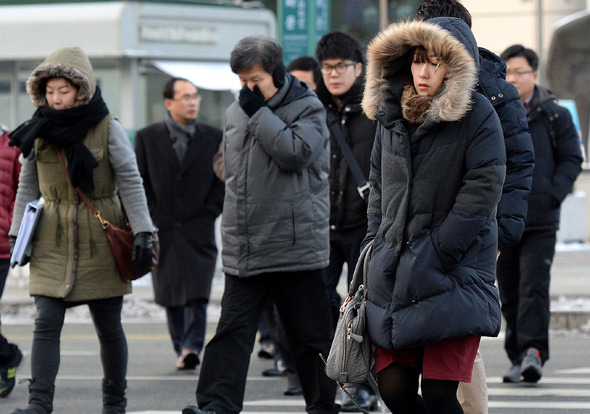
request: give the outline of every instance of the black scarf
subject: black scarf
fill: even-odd
[[[100,90],[97,85],[95,94],[89,103],[62,110],[55,110],[48,107],[41,107],[36,110],[31,119],[25,122],[9,134],[10,140],[9,146],[17,146],[25,158],[29,155],[37,138],[42,138],[54,145],[61,148],[65,148],[68,167],[68,174],[73,187],[79,187],[85,193],[90,193],[94,190],[93,175],[93,170],[99,164],[90,151],[82,142],[90,128],[94,126],[110,113],[102,98]]]

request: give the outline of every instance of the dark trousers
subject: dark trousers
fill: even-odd
[[[275,314],[273,301],[269,299],[264,307],[258,329],[259,335],[259,344],[270,343],[274,343],[275,319]]]
[[[54,385],[60,362],[60,336],[64,321],[66,307],[74,305],[63,300],[44,296],[35,296],[35,303],[37,312],[34,329],[31,356],[31,375],[37,389],[42,389],[51,394],[51,399]],[[120,384],[125,382],[127,370],[128,352],[126,339],[121,323],[121,313],[123,301],[123,296],[106,299],[96,300],[87,302],[100,343],[100,354],[103,370],[104,379],[113,383]],[[30,395],[30,399],[34,396]]]
[[[348,268],[347,285],[351,282],[356,264],[360,255],[360,247],[367,231],[366,226],[361,226],[353,229],[342,231],[330,231],[330,259],[329,266],[324,269],[323,276],[324,282],[328,291],[333,327],[336,327],[337,322],[339,315],[339,309],[342,303],[342,299],[338,293],[337,288],[345,262]]]
[[[532,347],[537,348],[540,352],[543,363],[549,359],[549,344],[550,300],[549,292],[550,282],[550,270],[555,252],[556,232],[552,230],[525,231],[520,242],[508,251],[501,253],[497,263],[497,277],[502,307],[502,312],[506,322],[505,350],[513,365],[519,365],[527,348]]]
[[[187,348],[196,351],[197,355],[202,350],[206,331],[207,315],[206,315],[208,299],[189,301],[186,306],[170,307],[166,307],[168,327],[175,352],[180,355],[183,349]]]
[[[6,366],[10,362],[16,357],[18,352],[18,348],[15,344],[9,343],[5,337],[0,333],[0,366]],[[0,297],[1,299],[5,285],[5,284],[9,269],[9,259],[0,259]]]
[[[262,311],[269,296],[274,301],[285,329],[301,382],[307,412],[317,414],[339,413],[339,406],[335,403],[336,383],[327,377],[319,353],[327,355],[331,346],[332,334],[327,297],[320,270],[296,272],[277,272],[242,278],[226,274],[221,314],[215,335],[206,346],[196,394],[199,407],[213,411],[217,414],[238,414],[242,409],[248,368]]]

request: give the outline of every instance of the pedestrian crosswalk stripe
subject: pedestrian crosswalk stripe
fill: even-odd
[[[565,410],[578,409],[576,410],[586,409],[590,409],[590,402],[569,402],[547,401],[534,402],[528,401],[529,402],[519,401],[488,401],[488,408],[520,408],[525,409],[548,410],[554,413],[556,409]]]
[[[562,377],[546,377],[544,376],[539,383],[535,384],[529,384],[528,387],[549,386],[556,384],[568,384],[585,385],[590,384],[590,378],[584,378]],[[488,377],[487,380],[488,385],[502,384],[503,382],[501,377]],[[512,384],[513,386],[518,387],[525,387],[528,385],[525,383],[521,383],[519,384]]]
[[[580,367],[582,368],[564,369],[554,371],[554,373],[560,375],[560,374],[567,375],[586,375],[590,374],[590,367]]]
[[[290,400],[283,399],[253,400],[249,401],[245,401],[243,405],[246,406],[257,406],[261,407],[266,406],[284,406],[301,407],[305,407],[305,403],[302,397],[295,399],[288,399]]]
[[[488,387],[488,396],[508,396],[531,397],[547,397],[551,396],[562,397],[573,397],[586,398],[590,397],[590,390],[557,388],[549,388],[539,387],[537,388],[525,387],[507,388],[509,387],[496,388]]]

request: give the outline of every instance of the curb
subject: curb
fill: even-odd
[[[558,311],[551,313],[550,325],[550,329],[555,330],[561,330],[574,331],[586,333],[590,333],[590,311],[583,312],[566,312]]]
[[[164,309],[154,303],[151,289],[142,288],[138,289],[134,288],[134,293],[125,297],[124,320],[165,320],[165,314]],[[551,312],[550,325],[550,330],[563,330],[590,334],[590,309],[578,309],[574,310],[558,310]],[[20,295],[18,297],[4,298],[0,306],[3,323],[18,323],[18,319],[34,320],[35,311],[32,297]],[[209,304],[208,316],[209,322],[216,322],[219,316],[221,292],[212,292]],[[590,304],[590,298],[567,298],[561,297],[556,301],[560,304],[569,301],[573,302],[582,300]],[[86,318],[82,317],[79,321],[84,322]],[[552,299],[552,306],[557,303]]]

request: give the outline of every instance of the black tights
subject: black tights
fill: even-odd
[[[378,381],[381,397],[389,409],[396,414],[463,414],[463,410],[457,399],[457,392],[458,382],[441,380],[423,379],[421,384],[422,396],[418,395],[418,389],[420,370],[415,367],[406,367],[393,363],[378,373]]]

